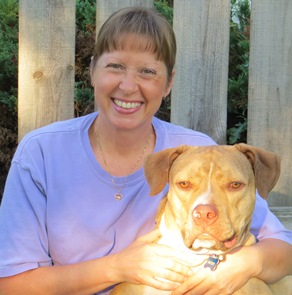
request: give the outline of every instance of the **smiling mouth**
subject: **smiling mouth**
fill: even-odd
[[[115,99],[114,98],[114,102],[116,105],[125,109],[133,109],[138,107],[143,103],[133,102],[126,102]]]

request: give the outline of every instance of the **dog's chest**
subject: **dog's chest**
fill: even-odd
[[[181,235],[179,231],[180,230],[170,230],[166,225],[164,212],[161,217],[161,222],[160,220],[159,228],[161,235],[161,237],[157,243],[160,244],[166,245],[176,249],[176,250],[185,251],[190,252],[188,251],[192,251],[186,247],[184,243]]]

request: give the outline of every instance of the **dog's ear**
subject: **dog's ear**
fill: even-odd
[[[246,156],[252,165],[254,171],[255,177],[256,186],[260,195],[265,199],[267,198],[269,192],[273,189],[277,182],[280,175],[280,157],[273,153],[260,148],[241,143],[239,144],[233,145],[241,152]]]
[[[144,167],[144,171],[146,179],[150,187],[150,195],[153,196],[157,194],[162,191],[168,181],[169,171],[171,166],[173,162],[178,156],[190,147],[186,145],[181,145],[174,148],[169,148],[153,154],[150,154],[145,160]]]

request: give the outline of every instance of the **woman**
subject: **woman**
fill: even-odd
[[[120,282],[142,283],[164,290],[173,290],[175,294],[227,294],[239,288],[252,276],[258,277],[268,282],[274,281],[292,272],[292,262],[284,258],[292,256],[291,235],[270,212],[265,201],[258,197],[253,223],[253,230],[259,240],[257,244],[231,254],[211,276],[206,277],[192,272],[189,266],[192,257],[164,246],[151,243],[159,237],[159,231],[153,231],[156,209],[167,188],[154,198],[149,198],[149,189],[143,174],[143,161],[148,154],[181,144],[200,145],[213,145],[213,141],[206,135],[161,121],[154,117],[164,97],[168,95],[173,83],[176,48],[174,34],[167,21],[155,11],[141,8],[128,8],[117,12],[108,19],[100,30],[90,68],[92,83],[99,112],[75,119],[55,123],[32,132],[23,139],[19,146],[12,163],[7,182],[0,214],[0,294],[108,294],[112,286]],[[235,268],[243,261],[246,268]],[[168,280],[155,280],[157,276]],[[181,258],[179,263],[175,257]]]

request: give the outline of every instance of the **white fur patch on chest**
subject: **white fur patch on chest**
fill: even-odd
[[[179,231],[175,231],[171,230],[168,229],[165,223],[165,216],[163,212],[163,215],[162,215],[159,227],[160,232],[162,236],[160,240],[159,239],[158,244],[162,244],[167,245],[178,250],[185,251],[191,251],[191,250],[187,248],[183,242],[183,240]]]

